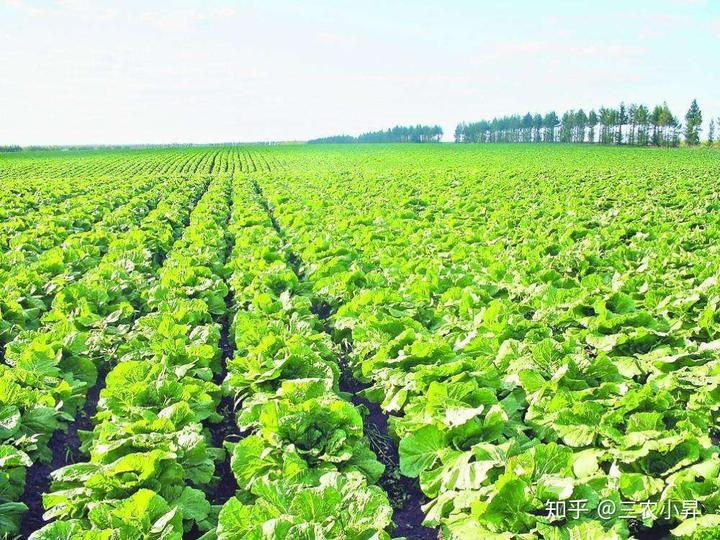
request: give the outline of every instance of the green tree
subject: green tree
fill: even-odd
[[[526,143],[531,142],[532,138],[533,117],[531,113],[529,112],[523,116],[522,121],[522,141]]]
[[[559,119],[557,115],[554,111],[549,112],[551,113],[547,113],[543,120],[543,125],[545,129],[545,142],[555,142],[556,138],[555,137],[556,128],[559,123]]]
[[[649,119],[652,126],[652,132],[651,141],[653,145],[657,146],[661,146],[663,139],[661,131],[663,111],[663,107],[657,104],[653,109]]]
[[[636,140],[636,132],[637,122],[636,118],[637,110],[637,106],[633,103],[628,106],[627,115],[630,129],[628,135],[628,144],[634,145]]]
[[[715,120],[711,119],[709,124],[708,133],[707,146],[711,147],[713,145],[715,132]]]
[[[575,142],[584,143],[585,141],[585,132],[588,121],[588,117],[582,108],[577,111],[575,115],[575,134],[574,138]]]
[[[588,138],[589,142],[593,143],[596,142],[595,137],[595,129],[598,123],[598,117],[596,112],[592,109],[588,114],[588,125],[589,129]]]
[[[534,142],[538,143],[541,142],[541,136],[543,124],[543,117],[538,112],[533,118]]]
[[[676,145],[677,131],[680,125],[678,121],[672,113],[667,104],[664,102],[661,108],[659,119],[661,130],[661,144],[667,146]]]
[[[637,136],[637,144],[643,146],[648,145],[648,132],[650,117],[649,109],[644,105],[639,105],[635,113],[635,121],[638,127]]]
[[[560,131],[559,136],[560,142],[567,143],[573,142],[573,132],[575,124],[575,112],[571,110],[564,113],[562,117]]]
[[[466,125],[463,121],[461,123],[457,125],[454,134],[454,139],[456,143],[460,143],[464,142],[465,131],[466,129]]]
[[[599,119],[601,126],[600,141],[604,144],[609,144],[613,142],[614,136],[614,128],[616,124],[617,111],[609,108],[601,107],[599,111]]]
[[[702,114],[696,100],[694,99],[691,104],[689,109],[685,117],[686,121],[685,138],[686,144],[692,146],[700,143],[700,134],[702,122]]]
[[[616,113],[615,118],[615,124],[617,128],[617,132],[615,136],[615,142],[618,144],[623,144],[623,127],[627,122],[627,113],[626,108],[624,102],[621,102],[620,106]]]
[[[672,116],[672,120],[670,125],[671,129],[671,139],[668,144],[677,148],[680,144],[680,136],[682,128],[682,124],[677,117]]]

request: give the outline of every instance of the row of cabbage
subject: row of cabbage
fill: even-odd
[[[234,300],[234,317],[230,334],[236,353],[227,363],[224,391],[232,396],[237,406],[237,423],[244,436],[238,442],[226,441],[231,454],[231,466],[238,485],[237,493],[220,510],[217,529],[208,533],[204,538],[234,539],[239,538],[387,538],[393,512],[383,490],[374,485],[384,470],[364,438],[362,415],[338,389],[339,371],[336,351],[317,316],[313,314],[310,296],[289,262],[283,243],[249,181],[240,176],[236,184],[230,232],[236,240],[228,263],[229,281]]]
[[[15,219],[3,221],[3,228],[8,232],[4,235],[5,245],[0,262],[3,270],[21,265],[31,264],[46,250],[59,245],[70,235],[88,231],[110,211],[128,201],[126,194],[136,194],[150,187],[150,180],[140,181],[117,181],[106,184],[96,183],[93,192],[79,194],[69,200],[52,204],[40,203],[41,207],[37,212],[26,211]]]
[[[48,443],[54,431],[67,428],[84,403],[89,388],[96,384],[98,367],[113,358],[117,349],[125,340],[133,321],[147,309],[147,301],[142,294],[153,282],[157,270],[174,240],[185,225],[190,211],[208,183],[207,179],[178,179],[165,181],[161,202],[140,221],[144,209],[128,216],[127,230],[112,239],[104,256],[77,281],[67,283],[55,294],[51,308],[43,318],[39,328],[20,333],[6,348],[4,363],[0,365],[0,408],[3,421],[0,430],[0,452],[3,456],[0,466],[0,522],[3,533],[10,534],[16,531],[26,506],[19,501],[23,495],[26,469],[34,462],[49,462],[52,456]]]
[[[157,205],[166,188],[161,179],[118,182],[118,188],[88,201],[89,208],[82,208],[80,216],[89,214],[92,218],[78,219],[72,214],[64,215],[60,213],[50,223],[38,224],[37,234],[23,233],[26,239],[11,250],[0,255],[0,277],[2,281],[0,303],[0,346],[8,343],[21,331],[38,327],[42,317],[48,310],[55,295],[65,284],[74,282],[101,259],[114,239],[138,224],[143,217]]]
[[[180,174],[182,167],[189,161],[195,162],[207,151],[193,150],[140,150],[128,151],[107,150],[94,152],[86,151],[69,152],[49,151],[32,151],[9,154],[0,154],[0,182],[18,192],[27,191],[36,202],[38,197],[45,198],[44,191],[54,183],[57,189],[64,184],[67,191],[73,192],[79,189],[87,189],[87,184],[102,180],[112,181],[146,173],[153,174],[166,174]],[[23,188],[21,184],[27,184],[27,188]]]
[[[101,391],[93,431],[84,435],[83,447],[90,461],[66,466],[53,472],[51,490],[43,497],[47,518],[55,521],[30,536],[34,538],[182,538],[185,531],[209,529],[214,524],[211,507],[202,490],[214,481],[215,461],[223,457],[223,451],[211,447],[204,423],[220,420],[216,411],[221,389],[211,381],[220,368],[220,325],[215,321],[224,315],[227,289],[223,277],[227,240],[225,229],[229,212],[230,182],[228,177],[214,179],[193,211],[181,237],[175,241],[155,279],[138,289],[146,306],[141,317],[134,321],[113,353],[114,366],[107,376],[105,388]]]
[[[24,203],[33,209],[41,208],[41,200],[48,204],[52,202],[52,192],[63,198],[89,188],[92,183],[103,181],[111,183],[117,180],[148,175],[154,176],[222,174],[229,173],[233,164],[240,166],[250,153],[257,153],[255,148],[223,147],[211,147],[119,150],[113,149],[90,151],[85,150],[64,152],[54,151],[33,151],[5,154],[0,154],[0,186],[8,188],[9,204],[0,206],[5,211],[18,216],[16,211]]]
[[[15,251],[13,258],[0,260],[5,265],[24,261],[21,255],[32,256],[61,243],[65,236],[74,232],[87,231],[102,214],[123,192],[140,190],[147,186],[150,177],[155,181],[164,176],[208,172],[210,159],[216,154],[206,151],[199,155],[188,153],[166,153],[120,159],[117,153],[108,153],[105,161],[92,154],[81,159],[53,159],[45,163],[42,158],[18,160],[25,165],[19,178],[0,179],[0,204],[0,252]],[[0,160],[0,173],[10,174],[14,163],[12,159]],[[86,163],[90,158],[95,166]]]
[[[41,316],[49,309],[53,296],[65,283],[74,281],[103,256],[114,236],[122,233],[158,202],[166,176],[147,176],[152,173],[165,173],[179,167],[193,172],[199,169],[213,169],[219,173],[244,167],[243,162],[251,158],[236,148],[230,148],[223,151],[205,151],[200,161],[187,160],[188,153],[158,154],[156,161],[137,160],[144,176],[120,179],[103,176],[94,180],[72,181],[66,178],[58,181],[44,180],[45,186],[28,182],[33,188],[26,191],[35,211],[31,211],[16,198],[16,190],[25,191],[25,182],[8,190],[8,197],[14,198],[5,205],[0,204],[0,214],[6,217],[2,225],[4,233],[0,232],[0,245],[8,244],[0,255],[0,281],[2,288],[0,299],[0,346],[10,342],[20,331],[38,327]],[[17,216],[10,220],[10,212]]]
[[[64,429],[80,409],[89,388],[97,382],[98,361],[102,371],[112,364],[118,349],[134,320],[149,308],[145,292],[152,282],[152,271],[161,264],[170,242],[181,230],[183,212],[188,210],[186,197],[171,197],[143,218],[168,193],[176,189],[197,196],[207,181],[197,175],[203,171],[218,175],[248,167],[253,157],[238,147],[174,152],[156,151],[132,158],[113,152],[63,157],[48,152],[48,159],[18,160],[20,167],[8,170],[3,162],[3,184],[8,184],[17,205],[8,204],[11,215],[23,215],[20,193],[26,197],[25,217],[8,224],[9,250],[2,254],[3,272],[3,293],[0,299],[0,345],[9,344],[2,357],[3,389],[8,394],[0,399],[3,421],[0,438],[3,457],[0,463],[0,533],[12,535],[17,529],[26,505],[17,501],[23,496],[26,469],[36,462],[49,462],[52,456],[47,444],[55,430]],[[225,307],[222,296],[215,296],[209,308],[215,317]],[[155,174],[185,171],[193,178],[163,177]],[[34,223],[37,235],[21,230],[39,216],[45,216]],[[203,290],[205,276],[197,276],[199,292]],[[133,231],[142,220],[139,236],[133,238]],[[22,184],[15,182],[17,175],[28,175]],[[47,175],[45,179],[32,183],[31,177]],[[53,181],[59,171],[70,176]],[[169,280],[184,268],[165,275]]]
[[[35,233],[48,237],[45,241],[52,241],[48,228],[54,228],[60,233],[65,228],[87,229],[93,218],[94,207],[105,200],[117,186],[115,182],[106,181],[84,182],[77,184],[47,179],[44,184],[38,182],[32,190],[26,187],[10,186],[0,192],[0,204],[2,221],[0,221],[0,252],[15,250],[31,253],[36,250],[31,246],[25,247],[26,243],[33,240]]]
[[[597,162],[564,162],[539,168],[523,162],[524,175],[506,165],[485,172],[485,182],[437,169],[434,174],[405,168],[391,173],[355,162],[341,173],[305,163],[311,173],[257,176],[302,264],[313,294],[332,307],[336,341],[350,340],[355,376],[371,385],[365,394],[387,412],[400,448],[402,473],[418,479],[427,498],[426,525],[443,527],[443,538],[538,537],[626,538],[646,527],[673,527],[674,536],[701,536],[720,529],[720,462],[717,438],[720,384],[717,265],[717,218],[711,213],[719,198],[710,181],[715,161],[699,162],[692,182],[670,161],[646,165],[620,184],[597,155]]]

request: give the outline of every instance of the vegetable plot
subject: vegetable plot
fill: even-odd
[[[109,245],[107,253],[97,266],[87,272],[81,279],[62,288],[54,298],[52,308],[45,317],[42,327],[20,334],[7,346],[4,363],[0,366],[1,402],[4,421],[0,437],[4,445],[16,448],[29,457],[21,462],[26,466],[29,461],[49,462],[52,456],[48,443],[54,432],[72,422],[84,402],[88,389],[96,384],[99,364],[114,355],[119,344],[123,342],[130,322],[146,308],[141,294],[180,228],[207,180],[177,183],[177,191],[172,193],[135,228],[121,235]],[[13,460],[16,487],[8,498],[16,515],[20,515],[26,505],[17,502],[17,494],[22,491],[24,476]]]
[[[57,519],[30,538],[82,536],[86,530],[96,534],[141,537],[151,534],[164,538],[182,538],[184,530],[209,528],[207,521],[211,509],[201,489],[213,481],[214,461],[222,456],[222,452],[210,447],[203,431],[203,422],[216,421],[220,389],[212,383],[212,374],[218,369],[220,331],[212,316],[224,313],[224,299],[227,289],[221,278],[226,247],[224,229],[229,211],[229,178],[217,178],[190,215],[190,224],[170,251],[153,286],[145,289],[146,302],[150,311],[136,321],[117,350],[119,362],[108,374],[95,417],[95,428],[83,443],[90,456],[90,462],[70,465],[53,472],[51,491],[44,497],[45,519]]]
[[[0,538],[297,539],[542,539],[717,538],[720,530],[720,154],[710,151],[567,147],[408,145],[274,145],[1,155],[0,239]]]
[[[720,528],[720,465],[717,435],[718,419],[717,262],[717,191],[702,180],[718,170],[716,157],[700,155],[692,180],[680,181],[680,165],[664,162],[668,170],[648,168],[619,184],[606,177],[592,178],[604,168],[595,162],[575,176],[567,173],[581,161],[551,162],[521,175],[497,169],[487,184],[454,176],[444,180],[432,171],[410,177],[406,169],[379,172],[371,166],[346,175],[293,172],[259,178],[316,294],[331,308],[336,339],[352,342],[352,367],[357,378],[372,384],[364,394],[387,412],[400,452],[402,474],[418,479],[427,499],[425,524],[441,527],[444,538],[489,538],[523,534],[545,538],[625,538],[645,530],[685,537],[715,534]]]
[[[235,355],[228,363],[224,387],[238,403],[237,425],[247,435],[238,442],[227,445],[232,453],[232,470],[238,485],[238,494],[222,506],[215,536],[221,539],[268,537],[273,538],[387,538],[392,512],[384,492],[374,485],[384,470],[364,439],[361,415],[339,391],[336,351],[312,310],[311,300],[287,258],[287,254],[266,210],[245,178],[236,183],[233,218],[229,228],[236,241],[228,266],[232,273],[229,280],[234,297],[234,315],[232,333]]]

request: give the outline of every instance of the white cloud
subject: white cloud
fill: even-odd
[[[3,0],[3,3],[25,15],[33,17],[42,17],[50,15],[55,11],[48,8],[42,8],[35,5],[31,2],[28,2],[24,0]]]
[[[227,7],[223,8],[195,10],[197,9],[180,9],[164,11],[147,11],[141,14],[139,18],[140,22],[149,26],[155,29],[167,32],[180,32],[187,31],[196,26],[197,24],[207,22],[223,22],[236,16],[236,11],[234,8]]]
[[[23,15],[38,19],[69,18],[76,22],[105,23],[109,23],[117,20],[121,14],[120,9],[109,7],[102,7],[96,2],[89,0],[56,0],[53,5],[46,7],[40,7],[35,3],[30,2],[23,0],[3,0],[4,3]]]

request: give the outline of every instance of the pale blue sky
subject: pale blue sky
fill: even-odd
[[[720,0],[542,0],[486,1],[475,0],[299,1],[204,1],[0,0],[0,144],[143,143],[240,141],[301,139],[344,132],[352,134],[407,123],[439,123],[450,137],[457,122],[504,114],[616,105],[620,100],[653,103],[666,100],[677,115],[683,116],[692,98],[697,98],[707,118],[720,115]]]

